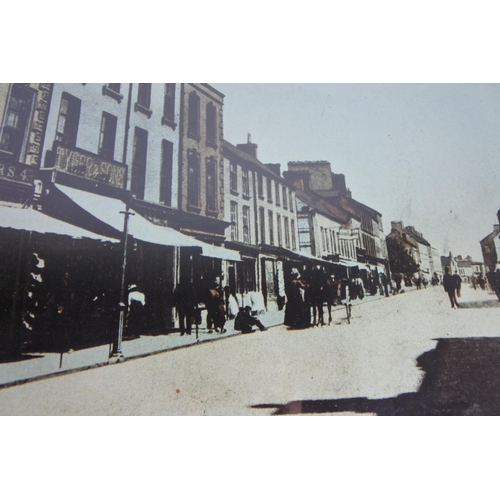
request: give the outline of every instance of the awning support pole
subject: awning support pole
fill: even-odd
[[[123,254],[122,267],[119,312],[119,324],[117,334],[113,344],[113,349],[109,359],[115,358],[117,361],[124,357],[122,351],[122,342],[125,323],[125,316],[127,308],[126,287],[127,254],[128,240],[128,222],[129,216],[134,215],[134,213],[129,211],[128,204],[126,210],[119,212],[124,215],[123,246]]]

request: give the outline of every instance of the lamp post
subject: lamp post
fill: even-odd
[[[135,215],[135,213],[129,211],[128,203],[125,211],[119,212],[124,215],[123,246],[122,272],[121,277],[120,299],[119,306],[119,322],[117,335],[113,343],[113,349],[110,358],[118,361],[124,357],[122,351],[122,342],[125,320],[125,316],[127,308],[126,285],[127,256],[128,238],[128,223],[129,217]]]

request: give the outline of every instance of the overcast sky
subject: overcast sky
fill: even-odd
[[[500,205],[499,175],[500,163],[500,85],[492,84],[212,84],[225,95],[224,116],[224,137],[233,144],[247,141],[247,132],[258,146],[258,158],[265,163],[281,163],[283,172],[289,160],[328,160],[334,172],[343,173],[354,198],[382,212],[385,234],[389,233],[391,220],[402,220],[405,225],[413,225],[441,254],[470,255],[475,259],[482,260],[479,241],[491,231]]]

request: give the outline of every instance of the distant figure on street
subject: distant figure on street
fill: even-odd
[[[453,277],[450,273],[449,267],[445,267],[445,274],[443,278],[443,286],[446,293],[447,291],[451,304],[451,308],[458,308],[459,306],[457,302],[456,295],[456,288],[454,276]]]
[[[461,296],[461,286],[462,280],[457,272],[455,272],[455,273],[453,276],[454,281],[456,290],[456,294],[459,299]]]
[[[234,326],[235,330],[241,331],[243,333],[252,333],[255,331],[252,327],[257,326],[260,331],[265,331],[268,329],[256,318],[251,315],[251,306],[247,306],[244,308],[240,308],[240,309],[235,319]]]
[[[294,269],[289,280],[288,279],[285,285],[285,291],[287,299],[285,310],[284,324],[292,328],[304,328],[310,324],[310,318],[309,309],[304,302],[304,294],[306,286],[300,278],[298,271]]]
[[[197,299],[195,291],[189,277],[182,277],[174,292],[173,299],[179,319],[180,336],[183,336],[184,334],[191,335],[192,323],[196,311]]]
[[[396,293],[399,293],[401,289],[401,276],[399,273],[395,273],[393,276],[396,286]]]

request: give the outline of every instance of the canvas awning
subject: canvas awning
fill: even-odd
[[[21,208],[6,206],[0,206],[0,227],[18,230],[35,232],[41,234],[52,234],[66,236],[76,239],[87,238],[100,241],[104,241],[118,243],[117,239],[104,236],[98,234],[54,218],[31,208]]]
[[[215,258],[237,261],[241,260],[238,252],[202,242],[193,237],[184,234],[172,228],[158,225],[153,223],[133,210],[128,209],[132,214],[128,220],[128,232],[136,239],[141,241],[165,246],[182,247],[197,247],[202,249],[202,255]],[[58,184],[57,188],[75,203],[96,218],[118,231],[124,231],[124,214],[127,208],[125,203],[118,199],[103,196]]]

